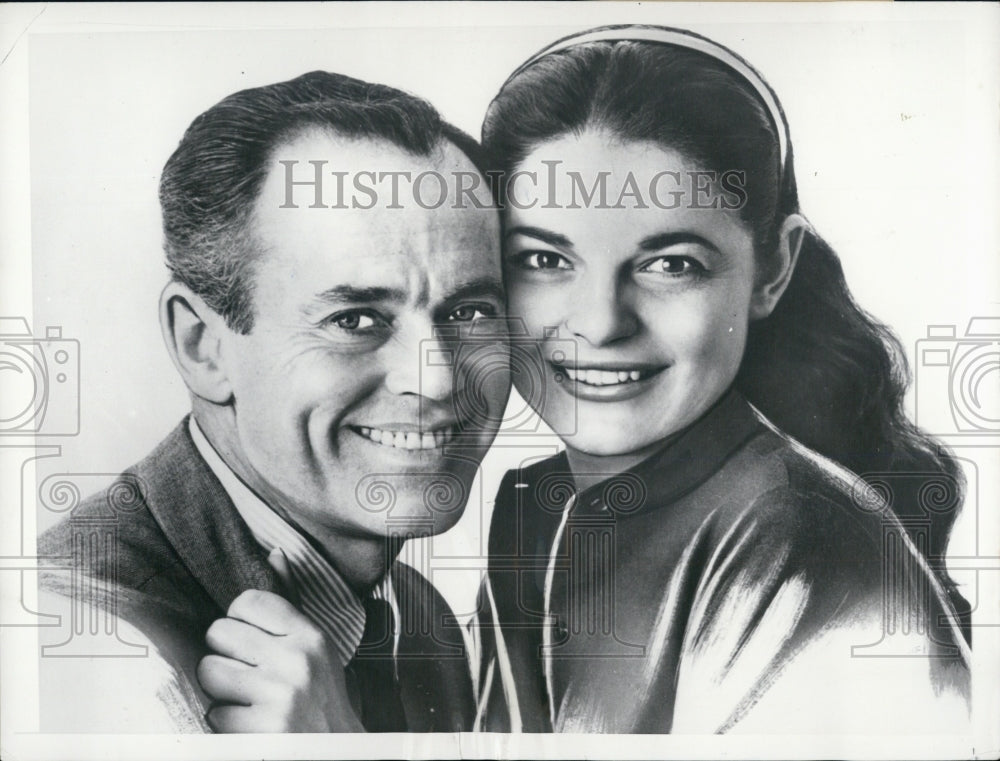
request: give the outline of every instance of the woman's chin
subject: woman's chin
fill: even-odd
[[[640,454],[655,447],[665,436],[650,437],[647,432],[634,426],[596,427],[582,426],[575,434],[561,437],[567,447],[580,453],[592,457],[620,457]]]

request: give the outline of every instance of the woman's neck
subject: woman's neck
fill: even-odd
[[[597,455],[578,450],[567,444],[566,453],[570,469],[578,492],[583,491],[612,476],[630,469],[660,449],[677,434],[674,434],[640,449],[621,454]]]
[[[642,448],[622,454],[598,455],[579,450],[564,441],[569,465],[578,492],[583,491],[608,478],[630,469],[676,440],[703,421],[730,394],[731,389],[722,394],[692,423]]]

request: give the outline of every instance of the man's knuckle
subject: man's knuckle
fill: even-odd
[[[216,732],[223,733],[239,733],[248,731],[247,720],[247,709],[240,706],[231,706],[227,705],[213,709],[213,718],[210,722]]]
[[[219,732],[225,732],[226,728],[223,721],[218,708],[216,707],[211,707],[205,714],[205,720],[214,731]]]
[[[203,658],[198,664],[196,670],[196,676],[199,681],[207,689],[211,687],[218,672],[218,665],[215,656],[210,655]]]
[[[239,614],[244,614],[252,610],[260,604],[261,591],[253,589],[249,589],[244,591],[233,600],[228,609],[228,615],[232,617],[243,617]]]
[[[210,625],[206,631],[206,642],[210,648],[217,649],[220,644],[225,641],[227,629],[225,623],[226,619],[218,619]]]

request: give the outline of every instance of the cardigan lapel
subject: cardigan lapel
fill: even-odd
[[[221,484],[201,457],[190,435],[188,417],[145,459],[134,468],[144,484],[146,505],[189,571],[208,593],[222,611],[226,611],[235,598],[245,590],[254,589],[282,593],[281,582],[267,562],[263,549],[258,545]]]

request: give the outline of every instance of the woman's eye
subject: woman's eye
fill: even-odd
[[[647,272],[677,276],[701,274],[705,272],[705,267],[695,259],[687,256],[664,256],[653,260],[640,267],[640,272]]]
[[[525,269],[540,270],[567,269],[572,269],[568,260],[563,256],[557,253],[548,251],[532,251],[521,254],[519,258],[519,262]]]
[[[372,314],[360,311],[350,311],[335,315],[328,320],[328,323],[342,330],[349,331],[357,331],[369,329],[376,327],[379,323],[376,317]]]
[[[485,317],[491,317],[496,315],[496,310],[490,306],[484,305],[464,305],[455,309],[449,314],[448,319],[451,322],[472,322]]]

